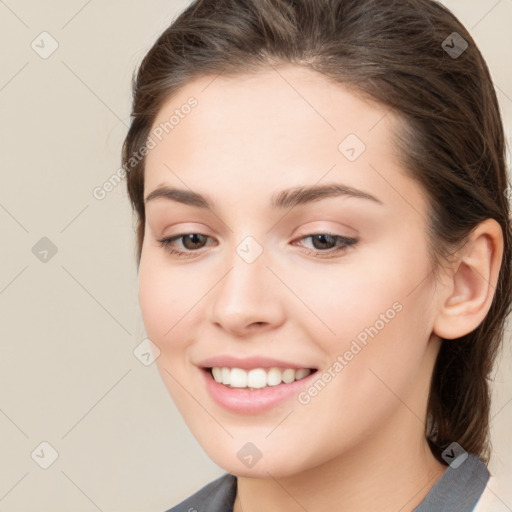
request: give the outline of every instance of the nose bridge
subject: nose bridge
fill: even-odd
[[[221,283],[222,293],[218,299],[222,299],[232,312],[244,310],[246,308],[256,307],[256,302],[262,291],[259,285],[261,285],[265,282],[266,278],[264,274],[268,272],[266,268],[266,255],[262,244],[252,235],[246,235],[234,248],[232,254],[227,258],[230,270]]]
[[[226,259],[229,270],[221,280],[216,294],[214,294],[213,321],[231,330],[240,330],[254,323],[276,323],[281,311],[277,299],[275,286],[270,283],[269,279],[275,278],[267,267],[268,260],[267,251],[261,242],[251,235],[245,235],[238,244],[234,246],[233,251]]]

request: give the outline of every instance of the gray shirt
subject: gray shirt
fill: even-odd
[[[467,459],[455,469],[448,465],[444,473],[413,512],[472,512],[485,488],[489,478],[489,473],[485,465],[476,456],[469,454]],[[227,473],[203,487],[197,492],[166,512],[232,512],[236,495],[237,485],[237,477],[229,473]]]

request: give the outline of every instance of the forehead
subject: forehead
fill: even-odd
[[[395,174],[395,180],[406,180],[407,176],[401,167],[392,135],[393,129],[402,121],[386,107],[360,97],[343,84],[334,83],[319,73],[300,67],[289,65],[262,71],[256,74],[227,77],[219,76],[203,76],[185,85],[163,105],[152,126],[152,134],[159,133],[160,140],[154,136],[156,145],[146,157],[145,193],[165,183],[204,192],[215,190],[235,194],[242,189],[271,196],[273,190],[291,186],[317,183],[325,176],[327,182],[339,181],[355,187],[371,189],[389,198],[397,191],[384,184],[383,175]],[[194,107],[189,109],[190,98],[194,99]]]
[[[205,151],[213,148],[220,150],[236,142],[239,156],[244,151],[249,158],[259,147],[260,158],[263,150],[272,148],[275,159],[276,137],[287,159],[293,158],[291,147],[297,152],[297,146],[305,144],[319,149],[326,147],[337,149],[338,144],[348,133],[356,133],[362,140],[370,139],[372,129],[386,115],[388,123],[395,120],[387,107],[359,98],[343,84],[334,83],[321,74],[302,67],[287,65],[263,70],[256,74],[227,77],[219,76],[205,76],[188,83],[163,105],[153,124],[154,129],[165,125],[174,114],[179,114],[192,96],[198,104],[186,115],[174,119],[172,129],[169,133],[163,134],[170,144],[178,145],[194,133],[195,148]]]

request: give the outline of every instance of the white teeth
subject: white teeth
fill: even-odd
[[[217,367],[213,367],[212,370],[213,376],[215,381],[221,383],[223,379],[222,380],[223,371],[222,373],[222,368]]]
[[[230,375],[228,383],[233,387],[246,387],[248,380],[248,373],[243,370],[238,368],[234,368],[230,371]]]
[[[302,368],[297,370],[293,369],[286,369],[282,371],[278,368],[271,368],[267,370],[262,368],[256,368],[248,371],[239,368],[215,367],[211,369],[215,381],[234,388],[241,388],[260,389],[269,386],[275,386],[284,383],[290,383],[303,378],[307,376],[311,373],[311,369]]]
[[[290,383],[294,381],[295,379],[295,370],[293,369],[287,369],[283,371],[282,375],[282,379],[284,383]]]
[[[267,385],[272,386],[278,385],[282,383],[282,378],[281,371],[277,368],[272,368],[268,371],[267,376]]]
[[[295,371],[295,379],[298,380],[299,380],[305,377],[311,373],[312,372],[308,369],[300,369]]]
[[[228,368],[222,368],[222,383],[225,384],[229,384],[230,382],[230,369]]]
[[[232,377],[234,373],[237,369],[241,374],[242,372],[247,376],[247,380],[245,385],[240,385],[240,383],[236,381],[232,380],[230,384],[234,387],[247,387],[260,389],[267,386],[267,378],[266,373],[264,369],[253,369],[248,372],[242,369],[233,368],[231,372]]]

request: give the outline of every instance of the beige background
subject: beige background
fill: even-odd
[[[121,144],[129,121],[131,73],[156,38],[188,1],[71,0],[67,2],[23,0],[0,0],[0,43],[2,48],[0,72],[0,136],[2,151],[0,199],[0,318],[2,333],[0,370],[0,511],[147,511],[162,512],[224,472],[207,457],[188,430],[165,389],[154,365],[144,366],[132,353],[145,336],[138,306],[133,224],[124,181],[101,201],[94,198],[91,191],[102,184],[119,168]],[[510,64],[512,53],[512,1],[448,0],[443,2],[457,14],[474,36],[490,66],[498,92],[510,141],[512,114],[512,77]],[[494,392],[492,433],[494,452],[490,468],[497,477],[492,489],[512,509],[512,439],[512,382],[510,341],[502,354]],[[58,252],[42,263],[31,250],[43,236],[51,240]],[[44,470],[40,465],[51,461],[51,449],[41,442],[48,442],[59,454],[53,465]],[[52,40],[58,41],[58,49],[46,59],[39,55],[51,49]]]

